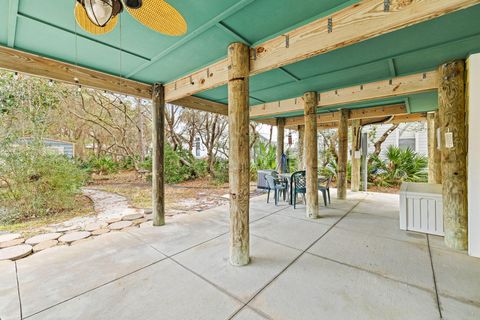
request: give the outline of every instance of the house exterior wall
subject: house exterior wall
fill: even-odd
[[[384,157],[384,151],[390,146],[394,146],[396,147],[408,145],[408,141],[412,142],[412,150],[421,155],[428,156],[428,144],[426,123],[422,122],[416,122],[412,123],[408,123],[400,124],[398,128],[390,134],[382,145],[382,152],[379,157]],[[384,124],[382,125],[375,125],[376,129],[375,135],[373,139],[375,141],[388,130],[392,126],[389,124]],[[367,126],[363,128],[363,132],[372,133],[374,130],[373,126]],[[372,153],[374,151],[374,147],[372,143],[369,143],[368,153]]]
[[[57,153],[62,154],[69,158],[74,158],[75,155],[74,144],[70,142],[58,140],[50,139],[44,139],[42,140],[46,148],[51,150]],[[20,138],[17,143],[24,143],[28,144],[32,142],[32,138],[26,137],[24,138]]]

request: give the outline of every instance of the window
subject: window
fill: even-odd
[[[415,138],[403,138],[399,139],[399,148],[403,150],[405,150],[409,148],[413,151],[416,151],[416,143]]]
[[[200,157],[201,146],[200,142],[200,138],[198,136],[195,140],[195,144],[196,154],[197,157]]]

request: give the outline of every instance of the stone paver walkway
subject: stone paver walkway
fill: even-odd
[[[29,255],[52,247],[57,245],[74,244],[79,241],[112,231],[117,231],[127,228],[132,228],[147,225],[152,218],[151,211],[147,212],[143,209],[132,208],[125,197],[117,194],[94,189],[83,189],[84,194],[90,197],[94,203],[94,207],[96,212],[96,216],[77,217],[64,222],[47,226],[37,230],[29,230],[40,233],[25,240],[20,233],[10,233],[0,234],[0,261],[5,260],[17,260]]]
[[[329,208],[321,207],[322,219],[309,220],[302,205],[297,210],[285,205],[277,207],[265,203],[265,196],[254,198],[251,202],[251,264],[245,267],[231,267],[228,262],[228,209],[225,205],[196,215],[171,217],[165,226],[130,229],[126,232],[111,232],[73,246],[57,246],[20,260],[0,262],[0,316],[1,320],[18,319],[189,319],[202,320],[228,319],[243,320],[282,319],[440,319],[480,319],[480,260],[446,248],[440,237],[401,231],[398,220],[398,195],[356,193],[348,195],[350,200],[340,201],[333,199]]]

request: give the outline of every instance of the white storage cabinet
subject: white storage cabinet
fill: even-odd
[[[443,220],[442,184],[412,183],[403,183],[400,190],[400,229],[413,231],[437,235],[444,236]]]

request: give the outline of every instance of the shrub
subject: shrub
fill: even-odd
[[[187,151],[181,148],[174,150],[169,144],[165,144],[164,158],[165,182],[171,184],[185,181],[191,179],[205,176],[207,172],[207,162],[202,159],[196,159]],[[139,164],[140,168],[152,172],[152,159],[149,157]],[[152,178],[149,175],[149,180]]]
[[[119,171],[120,165],[109,156],[92,156],[88,161],[92,172],[94,172],[98,174],[111,174],[116,173]]]
[[[394,146],[389,146],[385,153],[385,158],[384,160],[377,156],[371,156],[371,164],[369,167],[369,180],[376,185],[386,187],[399,185],[403,182],[426,182],[428,179],[428,174],[427,170],[428,166],[428,161],[426,157],[419,155],[409,148],[404,150]]]
[[[220,160],[220,159],[216,161],[214,171],[214,179],[218,184],[222,184],[228,182],[229,180],[229,162],[226,160]]]
[[[88,177],[86,173],[71,160],[61,155],[53,153],[42,147],[28,146],[22,146],[15,148],[9,148],[0,155],[0,180],[4,183],[0,190],[0,205],[4,210],[0,219],[4,224],[52,214],[65,210],[70,209],[74,206],[75,196]]]

